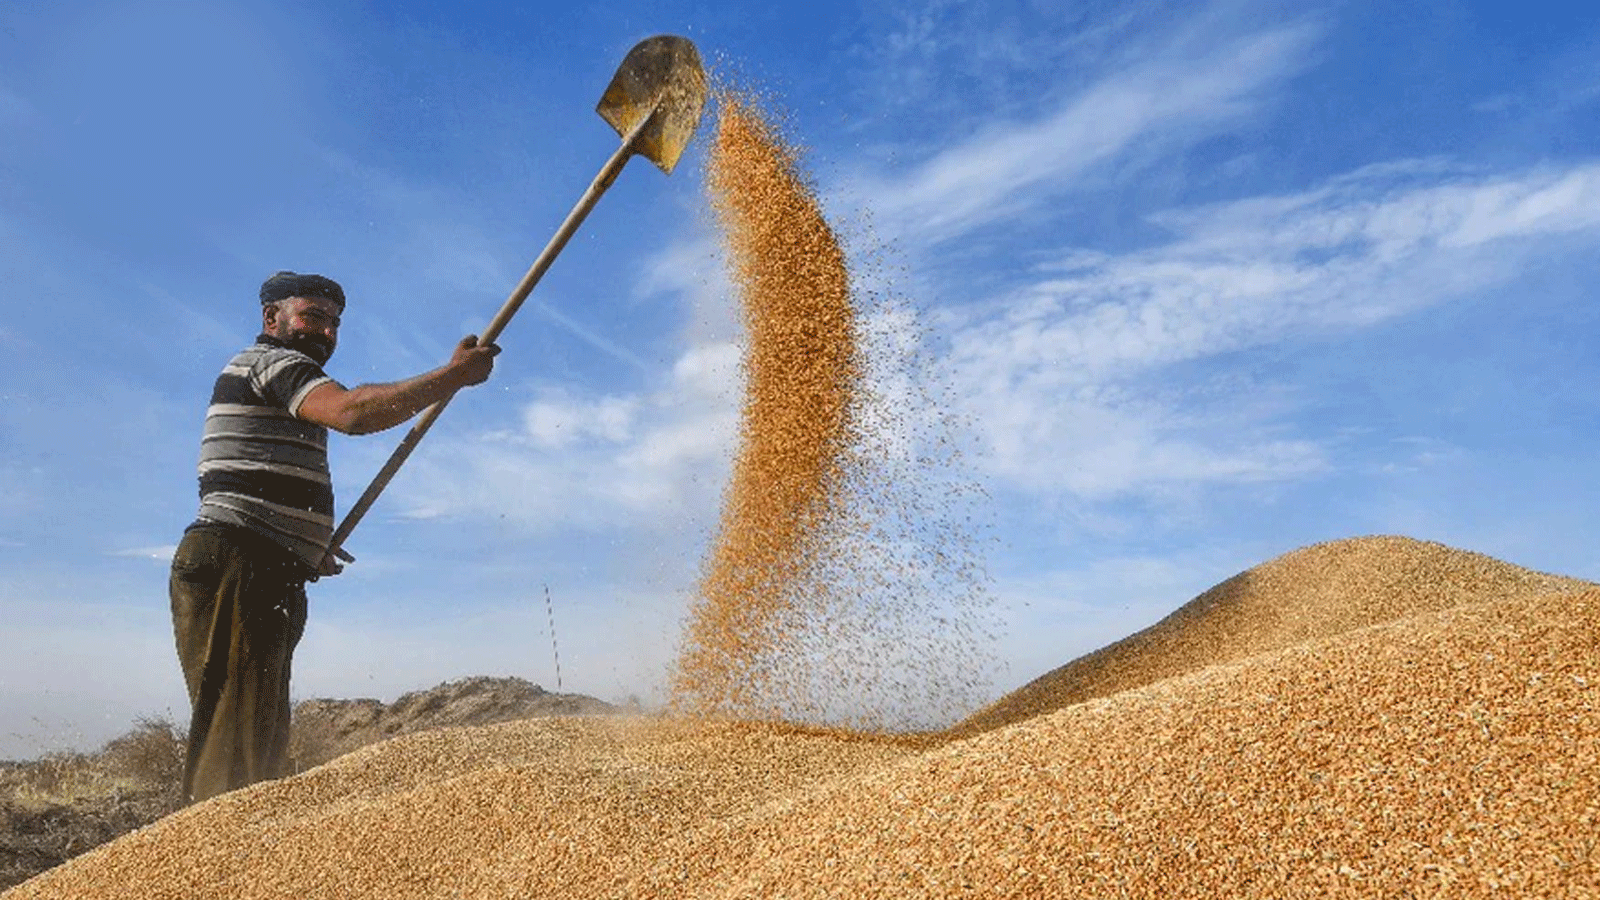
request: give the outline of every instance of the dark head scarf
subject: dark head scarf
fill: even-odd
[[[319,297],[333,301],[343,310],[346,300],[341,286],[331,279],[318,274],[300,274],[290,271],[279,271],[263,282],[260,291],[260,300],[263,306],[294,297]]]

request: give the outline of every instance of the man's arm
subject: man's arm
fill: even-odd
[[[384,430],[400,424],[434,403],[447,398],[463,387],[479,384],[489,377],[498,348],[494,345],[478,346],[476,337],[469,335],[458,344],[449,362],[434,370],[397,382],[361,385],[350,390],[332,381],[314,388],[303,400],[297,414],[301,418],[346,434],[366,434]]]

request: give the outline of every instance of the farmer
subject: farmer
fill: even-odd
[[[200,508],[174,554],[169,585],[176,644],[192,707],[182,786],[184,802],[196,802],[248,784],[288,774],[290,662],[307,617],[305,581],[339,573],[343,566],[325,558],[332,533],[334,504],[326,450],[328,428],[352,435],[389,429],[461,388],[486,381],[500,348],[463,337],[444,366],[402,381],[345,388],[322,371],[335,349],[346,298],[339,284],[323,276],[282,271],[265,280],[260,290],[263,333],[229,362],[216,381],[206,417],[199,464]]]

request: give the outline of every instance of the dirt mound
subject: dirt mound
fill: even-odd
[[[256,786],[192,807],[20,886],[5,898],[505,897],[1146,896],[1307,897],[1344,896],[1595,896],[1600,884],[1593,836],[1600,813],[1600,591],[1482,598],[1172,678],[932,748],[833,731],[616,717],[555,718],[414,734],[368,748],[297,778]]]
[[[607,714],[619,711],[616,706],[586,695],[555,693],[519,678],[479,676],[448,682],[426,690],[409,692],[388,705],[374,699],[311,699],[295,704],[292,753],[298,770],[304,770],[365,745],[412,732],[446,727],[479,726],[542,716]]]
[[[957,724],[949,733],[963,737],[1196,670],[1402,618],[1473,602],[1567,593],[1596,586],[1589,582],[1539,573],[1475,553],[1403,537],[1377,536],[1338,540],[1304,547],[1245,571],[1209,589],[1151,627],[1059,667],[1016,690]]]
[[[0,795],[0,886],[14,885],[88,850],[150,823],[171,812],[177,805],[176,790],[131,787],[108,792],[103,796],[80,798],[73,803],[29,803]]]
[[[108,841],[148,825],[178,809],[184,738],[182,730],[166,719],[140,719],[134,729],[94,753],[59,753],[33,761],[0,763],[0,889],[10,887]],[[305,701],[297,705],[290,746],[299,772],[359,748],[401,734],[453,726],[472,726],[535,717],[617,713],[617,707],[586,695],[554,693],[518,678],[473,677],[410,693],[387,705],[374,699]]]
[[[95,753],[56,752],[32,761],[0,763],[0,889],[17,884],[70,858],[165,816],[180,805],[179,785],[183,750],[183,734],[169,719],[148,717],[139,719],[132,730],[112,740]]]

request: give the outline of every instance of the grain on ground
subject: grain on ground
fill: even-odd
[[[1594,585],[1588,582],[1531,571],[1484,555],[1399,536],[1375,536],[1328,541],[1296,550],[1226,579],[1150,627],[1052,670],[969,716],[952,730],[965,736],[1088,700],[1219,664],[1419,613],[1495,597],[1505,598],[1569,592]]]
[[[257,786],[192,808],[20,886],[5,899],[25,898],[510,897],[681,897],[1226,896],[1231,897],[1594,896],[1600,885],[1594,836],[1600,796],[1600,590],[1487,598],[1195,671],[930,748],[823,730],[640,719],[547,720],[416,735],[377,745],[294,779]]]
[[[1600,592],[1492,600],[1414,616],[1105,697],[979,735],[838,783],[773,816],[697,832],[663,848],[663,859],[686,860],[682,873],[658,865],[641,878],[638,895],[702,897],[896,897],[1015,896],[1059,897],[1600,896],[1600,863],[1595,836],[1600,804]]]

